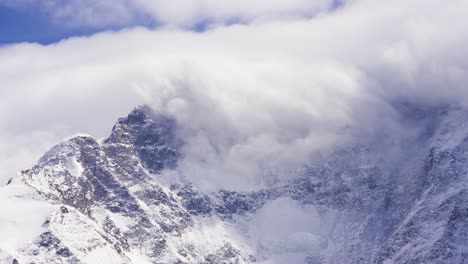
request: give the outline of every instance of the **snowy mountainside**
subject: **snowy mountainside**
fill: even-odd
[[[386,144],[383,139],[359,142],[336,150],[318,166],[305,166],[287,180],[256,191],[240,192],[229,190],[206,193],[190,182],[189,177],[167,182],[161,177],[164,172],[176,170],[178,161],[183,158],[183,139],[177,138],[175,121],[146,107],[139,107],[116,123],[109,137],[99,142],[89,136],[77,136],[58,144],[45,154],[34,167],[24,171],[0,189],[1,204],[0,229],[0,263],[273,263],[468,263],[468,186],[467,169],[468,111],[455,107],[401,110],[409,122],[419,128],[413,137],[389,138]]]

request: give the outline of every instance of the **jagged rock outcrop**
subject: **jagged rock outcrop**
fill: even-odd
[[[52,215],[46,224],[49,228],[20,253],[18,260],[35,261],[34,255],[47,262],[62,260],[67,263],[77,263],[86,262],[85,253],[104,247],[122,263],[131,263],[134,255],[141,255],[149,263],[200,263],[220,254],[218,247],[226,247],[238,252],[227,240],[221,245],[213,245],[213,252],[198,250],[202,254],[194,253],[193,249],[186,247],[180,237],[186,230],[194,227],[192,215],[211,213],[208,209],[202,209],[196,204],[205,203],[206,208],[215,207],[207,196],[200,193],[192,185],[172,190],[168,187],[158,183],[155,177],[162,169],[174,169],[180,154],[179,150],[181,143],[175,137],[175,120],[162,116],[158,116],[147,107],[138,107],[125,118],[120,119],[114,127],[110,136],[100,144],[90,136],[78,136],[56,146],[46,153],[33,168],[23,171],[20,176],[21,181],[33,188],[45,199],[55,204],[62,205],[61,209]],[[237,253],[225,259],[226,263],[250,263],[249,258]],[[87,233],[86,240],[65,236],[67,227],[72,232]],[[72,220],[66,221],[66,216],[73,216]],[[73,243],[75,239],[80,240],[78,244]],[[55,233],[57,229],[63,231]]]
[[[0,263],[204,263],[208,264],[229,263],[284,263],[284,259],[291,259],[291,263],[468,263],[468,111],[455,107],[421,109],[404,106],[401,111],[405,118],[420,130],[411,137],[398,139],[402,149],[396,157],[390,157],[383,141],[363,141],[337,149],[319,165],[302,167],[286,181],[280,181],[264,189],[248,192],[227,190],[205,193],[187,179],[180,179],[177,183],[164,181],[160,175],[166,171],[177,170],[177,164],[183,157],[183,140],[177,137],[175,119],[154,112],[148,107],[138,107],[126,117],[118,120],[109,137],[99,142],[89,136],[78,136],[59,144],[46,153],[33,168],[24,171],[9,184],[25,184],[36,193],[37,197],[51,206],[37,236],[13,252],[0,249]],[[294,202],[300,210],[314,209],[315,215],[313,221],[323,222],[315,233],[295,233],[285,239],[257,241],[250,229],[259,228],[257,218],[271,209],[270,205],[281,199]]]

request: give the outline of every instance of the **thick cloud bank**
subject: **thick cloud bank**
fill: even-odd
[[[18,44],[0,48],[0,146],[3,151],[0,155],[1,176],[4,180],[19,169],[32,163],[42,151],[69,134],[84,132],[99,137],[105,136],[118,116],[125,115],[133,106],[146,103],[177,118],[180,135],[187,143],[184,149],[185,158],[180,165],[181,172],[207,188],[246,188],[265,184],[272,179],[271,174],[282,176],[325,153],[333,146],[379,134],[405,134],[409,127],[400,123],[393,105],[397,102],[409,101],[420,104],[465,104],[468,97],[468,24],[465,18],[468,1],[456,0],[449,3],[435,0],[385,1],[356,0],[348,2],[339,9],[309,18],[290,16],[255,21],[244,25],[220,26],[201,33],[165,28],[154,31],[140,28],[98,34],[90,37],[74,38],[50,45]],[[192,20],[200,14],[187,13],[181,8],[173,6],[175,18]],[[282,1],[277,1],[280,10],[301,9],[310,2],[295,1],[287,8],[281,8]],[[263,7],[243,6],[226,8],[227,13],[245,9],[253,13]],[[213,19],[210,14],[201,12],[201,16]],[[216,8],[214,1],[205,5]],[[144,11],[153,12],[149,6]]]

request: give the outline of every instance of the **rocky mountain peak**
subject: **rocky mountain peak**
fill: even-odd
[[[149,106],[141,106],[136,108],[125,118],[120,118],[114,126],[110,135],[104,142],[111,155],[118,155],[119,148],[132,148],[136,153],[144,165],[150,172],[157,173],[166,168],[174,168],[180,156],[180,148],[182,144],[176,135],[176,124],[175,120],[167,116],[154,112]]]
[[[190,191],[190,195],[159,183],[156,179],[161,170],[174,168],[179,157],[180,142],[176,137],[175,121],[168,117],[154,113],[149,107],[137,107],[127,117],[119,119],[112,130],[111,135],[100,144],[90,136],[76,136],[57,145],[45,154],[35,166],[22,172],[19,177],[20,181],[38,193],[43,199],[59,206],[43,225],[44,231],[18,254],[18,260],[32,260],[40,262],[91,263],[87,259],[91,252],[105,248],[117,263],[206,263],[212,263],[214,258],[222,258],[225,263],[250,263],[251,257],[240,250],[227,237],[209,243],[208,249],[182,241],[180,236],[194,229],[198,221],[192,205],[200,203],[201,198],[208,208],[215,207],[210,200],[191,185],[179,187]],[[83,241],[74,241],[73,234],[68,234],[66,230],[80,230],[84,235]],[[136,255],[142,255],[143,262],[130,260]],[[207,217],[215,215],[199,214]],[[84,232],[88,228],[91,232]]]
[[[274,186],[253,192],[241,192],[221,190],[211,193],[202,192],[188,179],[178,185],[169,185],[160,180],[165,172],[176,173],[177,163],[182,157],[182,140],[177,137],[177,127],[174,119],[154,112],[148,107],[138,107],[115,124],[109,137],[100,143],[90,136],[80,135],[58,144],[45,154],[34,167],[20,173],[19,179],[5,188],[13,188],[19,181],[34,195],[30,195],[50,208],[33,239],[11,254],[0,248],[0,260],[6,259],[18,263],[96,263],[96,256],[108,255],[108,263],[206,264],[284,263],[284,256],[294,256],[294,263],[465,263],[468,259],[466,248],[468,241],[468,178],[468,113],[459,109],[449,109],[447,113],[420,110],[415,118],[423,128],[430,128],[423,141],[408,141],[408,146],[419,151],[406,153],[408,158],[401,161],[398,167],[388,166],[379,146],[347,146],[336,150],[321,166],[305,167],[299,175],[291,175],[291,179]],[[295,226],[284,229],[300,230],[287,236],[279,226],[286,217],[293,224],[296,217],[307,219]],[[264,233],[256,233],[259,228]]]
[[[175,137],[175,120],[162,114],[158,114],[148,106],[139,106],[132,110],[127,117],[120,118],[114,126],[110,135],[107,139],[104,140],[104,143],[109,144],[116,143],[120,144],[159,145],[167,145],[172,144]]]

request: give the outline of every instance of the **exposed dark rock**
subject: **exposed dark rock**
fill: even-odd
[[[177,138],[175,120],[153,112],[147,107],[139,107],[117,122],[108,138],[100,143],[88,136],[79,136],[57,145],[45,154],[34,167],[21,173],[20,179],[33,188],[45,199],[59,206],[55,218],[51,217],[42,225],[46,230],[25,250],[29,256],[72,263],[81,263],[80,254],[84,255],[96,249],[108,246],[126,263],[130,263],[129,255],[136,250],[155,263],[204,263],[208,264],[229,263],[252,263],[266,256],[251,256],[228,241],[216,245],[214,252],[201,252],[199,245],[182,241],[184,234],[196,226],[198,220],[215,219],[224,223],[235,224],[236,218],[248,219],[266,204],[278,198],[290,198],[302,206],[315,206],[320,213],[335,213],[333,228],[326,238],[336,244],[333,259],[343,263],[468,263],[468,179],[468,135],[464,129],[463,114],[435,110],[427,112],[404,105],[401,112],[426,130],[419,139],[406,139],[404,147],[413,147],[408,155],[390,162],[379,156],[381,149],[380,142],[347,146],[332,153],[321,166],[307,167],[290,179],[263,190],[244,192],[222,190],[216,193],[204,193],[191,182],[167,187],[159,178],[164,170],[176,169],[183,141]],[[68,247],[62,228],[73,224],[86,226],[94,232],[90,244],[83,247]],[[308,252],[301,257],[307,264],[328,263],[328,256],[318,252]]]

